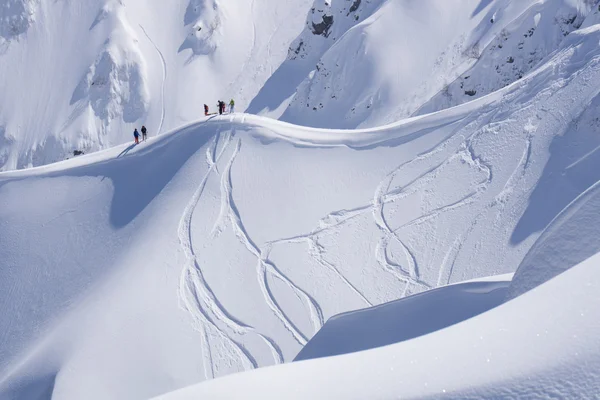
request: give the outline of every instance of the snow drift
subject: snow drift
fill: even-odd
[[[600,252],[600,235],[597,218],[598,219],[600,184],[599,182],[581,195],[555,218],[529,252],[518,269],[509,291],[508,298],[513,298],[539,285],[599,252]]]
[[[162,396],[156,399],[177,400],[218,397],[222,398],[249,397],[303,399],[307,398],[382,399],[402,397],[409,398],[540,398],[544,397],[575,398],[593,397],[599,392],[600,350],[596,338],[600,325],[597,317],[600,304],[597,294],[600,283],[600,256],[596,255],[531,292],[477,317],[438,332],[391,346],[335,357],[328,357],[271,367],[218,379]]]
[[[293,361],[299,361],[360,351],[397,343],[431,333],[476,316],[501,304],[504,300],[512,275],[475,282],[467,282],[443,287],[371,308],[350,312],[332,317],[301,350]]]

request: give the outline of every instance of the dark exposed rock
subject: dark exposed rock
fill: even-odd
[[[304,44],[303,40],[302,42],[301,40],[297,47],[294,51],[294,52],[296,55],[299,54]]]
[[[351,13],[355,12],[359,7],[361,3],[362,0],[354,0],[353,4],[352,5],[349,10],[348,15]]]
[[[312,22],[312,33],[316,35],[321,35],[325,37],[328,37],[330,32],[329,31],[331,27],[333,24],[333,16],[331,15],[323,15],[322,20],[321,22],[316,24]]]

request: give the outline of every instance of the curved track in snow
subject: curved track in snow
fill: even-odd
[[[167,64],[164,55],[155,43],[151,38],[143,26],[140,23],[140,27],[147,38],[152,45],[155,49],[160,58],[162,66],[162,73],[161,96],[161,119],[157,131],[157,135],[161,134],[162,129],[165,119],[166,112],[165,99],[165,91],[167,76]]]

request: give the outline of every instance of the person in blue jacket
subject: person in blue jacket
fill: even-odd
[[[140,136],[138,131],[136,127],[133,134],[134,135],[135,143],[135,144],[139,144],[139,136]]]

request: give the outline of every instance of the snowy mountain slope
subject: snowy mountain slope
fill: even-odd
[[[288,44],[301,31],[302,15],[308,7],[308,0],[295,0],[290,2],[245,0],[235,3],[212,0],[178,0],[174,2],[148,2],[137,0],[115,0],[64,2],[52,2],[33,0],[4,0],[0,10],[0,171],[37,166],[64,159],[76,150],[93,151],[129,141],[134,127],[146,124],[152,136],[198,118],[205,102],[214,109],[217,99],[236,98],[239,108],[244,109],[271,73],[283,61]]]
[[[343,128],[366,127],[390,123],[417,112],[421,114],[457,104],[496,90],[523,75],[558,46],[564,34],[577,28],[594,3],[588,0],[464,1],[460,8],[441,0],[414,3],[401,0],[322,1],[296,0],[289,2],[244,0],[235,4],[214,0],[178,0],[174,3],[151,4],[138,0],[112,0],[53,3],[34,0],[4,0],[7,6],[0,10],[0,171],[48,164],[72,156],[74,150],[92,152],[129,140],[134,126],[147,125],[153,136],[200,117],[204,102],[214,110],[216,99],[236,98],[237,109],[267,115],[302,125]],[[487,73],[492,64],[501,67],[500,73]],[[509,54],[520,41],[524,43],[518,54]],[[504,49],[497,49],[506,38]]]
[[[509,20],[489,43],[479,41],[476,47],[476,59],[473,66],[463,73],[454,81],[450,83],[439,93],[419,109],[416,113],[427,113],[466,102],[497,90],[521,78],[531,70],[550,53],[557,49],[564,37],[581,26],[592,9],[597,12],[596,1],[562,1],[532,2],[530,6],[516,18],[511,16]],[[491,26],[503,20],[505,14],[510,14],[518,3],[505,1],[489,9],[484,20]]]
[[[350,128],[376,126],[389,123],[416,113],[431,112],[466,102],[499,89],[521,78],[558,47],[564,36],[579,27],[592,8],[591,1],[556,0],[496,1],[469,0],[461,1],[459,6],[453,2],[432,0],[418,2],[402,1],[345,1],[331,2],[318,0],[309,13],[305,30],[291,45],[289,57],[252,102],[249,111],[279,118],[292,123],[329,128]],[[287,78],[279,80],[279,72]]]
[[[529,252],[517,270],[515,278],[508,292],[508,299],[513,298],[535,287],[599,252],[600,252],[600,236],[598,232],[598,201],[600,190],[600,184],[597,183],[581,195],[568,206],[554,219]]]
[[[443,330],[402,343],[357,353],[292,363],[234,375],[204,383],[156,398],[167,400],[210,398],[260,397],[267,399],[316,399],[339,398],[349,399],[432,398],[463,398],[476,399],[499,398],[595,398],[600,389],[600,348],[596,339],[600,326],[597,317],[600,305],[597,293],[600,283],[600,255],[596,255],[572,269],[529,292],[488,312]]]
[[[547,193],[562,185],[562,175],[554,171],[579,159],[595,160],[587,154],[598,144],[593,114],[597,113],[600,71],[600,24],[571,33],[552,57],[522,80],[491,95],[460,106],[378,128],[353,131],[325,131],[243,114],[210,118],[175,130],[136,147],[127,145],[40,168],[0,173],[0,304],[5,311],[0,317],[0,397],[16,398],[51,391],[53,399],[90,398],[146,398],[214,377],[291,360],[329,316],[382,303],[449,283],[514,271],[544,228],[563,207],[539,208]],[[569,168],[573,196],[586,190],[590,169]],[[522,220],[533,217],[536,223],[519,226]],[[571,136],[580,145],[569,147]]]
[[[487,311],[503,303],[513,274],[450,285],[373,307],[337,315],[331,318],[302,349],[293,361],[298,361],[344,354],[371,349],[405,341],[443,329]]]

